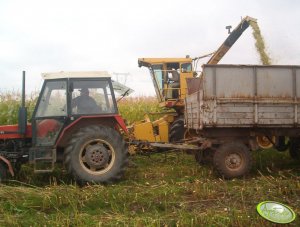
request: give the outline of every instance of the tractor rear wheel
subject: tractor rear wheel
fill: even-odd
[[[241,177],[245,175],[250,171],[252,162],[252,157],[249,149],[242,143],[236,142],[231,142],[233,143],[228,143],[220,146],[215,152],[213,160],[215,169],[218,171],[221,176],[227,179],[235,178],[237,177]]]
[[[169,139],[170,142],[177,142],[183,139],[184,137],[185,130],[184,129],[184,121],[183,116],[181,116],[175,120],[172,124],[170,128]]]
[[[89,182],[94,183],[110,183],[120,179],[123,174],[128,161],[128,152],[124,141],[119,133],[110,127],[100,126],[90,126],[82,129],[73,136],[65,151],[65,162],[68,172],[72,174],[76,181],[81,185],[85,184]]]
[[[0,161],[0,183],[4,182],[7,178],[7,165],[2,161]]]

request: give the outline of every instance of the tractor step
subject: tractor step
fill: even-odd
[[[45,173],[52,172],[54,169],[54,165],[56,161],[56,149],[53,149],[53,147],[37,147],[30,149],[30,161],[34,166],[34,172],[37,173]]]

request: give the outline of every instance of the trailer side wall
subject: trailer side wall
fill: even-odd
[[[272,66],[244,65],[203,65],[203,74],[200,80],[199,90],[186,98],[185,119],[188,128],[199,129],[217,127],[227,128],[228,127],[240,128],[255,127],[271,127],[282,128],[298,127],[300,120],[299,106],[300,102],[300,66]]]

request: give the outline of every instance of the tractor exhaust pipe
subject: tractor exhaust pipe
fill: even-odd
[[[23,71],[22,74],[22,99],[21,108],[25,108],[25,71]]]
[[[25,135],[26,134],[27,124],[27,108],[25,106],[25,71],[23,71],[22,78],[22,94],[21,107],[19,108],[18,119],[18,126],[19,134]]]

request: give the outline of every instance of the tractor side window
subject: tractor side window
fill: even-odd
[[[192,70],[192,64],[190,63],[185,63],[181,64],[181,72],[184,73],[190,73]]]
[[[73,88],[71,105],[72,109],[72,114],[96,114],[115,113],[116,111],[113,100],[110,87],[108,81],[102,80],[98,81],[92,80],[82,80],[78,81],[73,81]]]
[[[65,116],[67,115],[66,104],[66,89],[67,85],[66,81],[47,81],[42,95],[39,103],[38,106],[36,117],[60,116]]]

